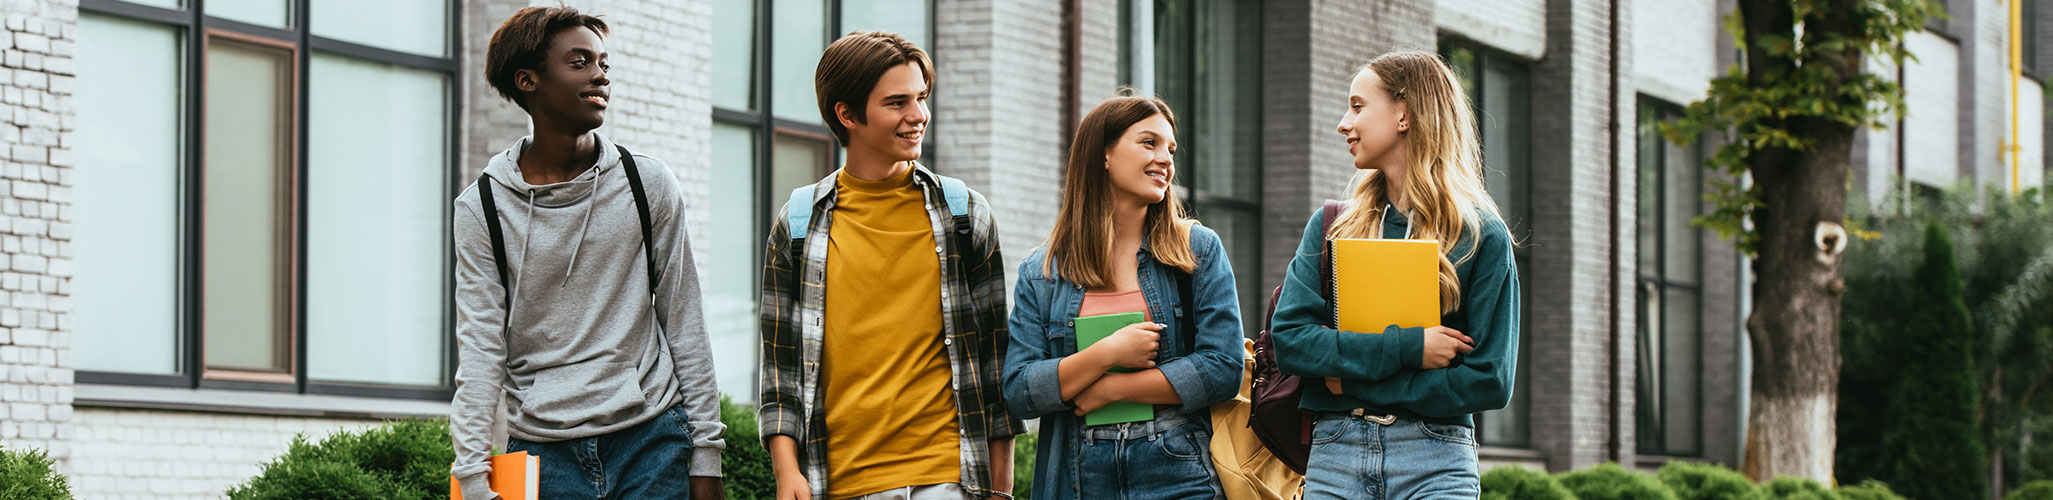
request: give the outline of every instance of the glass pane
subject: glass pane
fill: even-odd
[[[1195,39],[1199,45],[1191,78],[1202,80],[1196,84],[1197,95],[1189,108],[1178,108],[1180,123],[1179,137],[1186,147],[1179,151],[1180,162],[1193,164],[1200,191],[1253,202],[1261,197],[1259,184],[1261,103],[1261,46],[1260,3],[1248,1],[1200,3],[1196,8],[1197,22],[1203,33]]]
[[[814,85],[815,70],[822,52],[830,40],[826,36],[826,3],[822,0],[787,0],[775,3],[772,46],[774,66],[772,70],[771,106],[776,117],[808,123],[821,123]]]
[[[1664,185],[1666,206],[1663,216],[1663,230],[1666,234],[1665,277],[1670,283],[1696,284],[1699,276],[1700,233],[1690,222],[1698,214],[1701,200],[1701,175],[1703,168],[1696,159],[1693,148],[1687,148],[1662,140],[1664,167],[1666,174]],[[1664,113],[1664,118],[1672,119],[1673,115]]]
[[[925,1],[887,0],[843,0],[841,4],[841,20],[837,35],[859,30],[883,30],[897,33],[931,53],[932,49],[928,28],[931,20],[930,3]]]
[[[78,121],[78,168],[72,169],[74,188],[72,248],[75,252],[73,287],[75,333],[73,344],[77,370],[165,374],[179,373],[179,185],[183,153],[181,127],[181,46],[178,28],[86,14],[80,17],[76,60]]]
[[[205,13],[209,16],[276,28],[290,28],[291,11],[289,0],[208,0],[205,4]]]
[[[292,52],[288,49],[254,45],[216,38],[207,47],[203,182],[202,233],[202,316],[206,363],[209,368],[283,373],[290,368],[289,327],[292,235],[291,188],[293,124],[291,118]]]
[[[1661,293],[1659,286],[1649,281],[1639,281],[1636,291],[1637,306],[1636,310],[1635,387],[1636,422],[1635,432],[1637,447],[1643,452],[1659,452],[1664,409],[1662,375],[1667,373],[1661,369],[1660,348],[1663,344]]]
[[[710,261],[700,263],[706,286],[705,317],[713,352],[722,359],[752,359],[757,349],[756,322],[757,279],[761,271],[756,259],[763,249],[762,219],[752,215],[756,209],[755,158],[757,148],[751,127],[715,122],[712,138],[711,206],[736,211],[709,219]],[[754,400],[756,364],[737,361],[716,364],[720,392],[746,400]]]
[[[1481,444],[1510,447],[1526,447],[1531,445],[1530,433],[1531,383],[1529,358],[1532,346],[1536,341],[1531,330],[1522,324],[1520,328],[1520,342],[1513,394],[1505,409],[1485,412],[1479,422],[1482,434]],[[1523,290],[1530,290],[1529,258],[1517,257],[1518,275]],[[1530,310],[1530,293],[1522,293],[1521,298],[1523,310]],[[1529,322],[1530,314],[1521,316],[1522,322]]]
[[[1660,154],[1663,142],[1657,134],[1654,126],[1657,114],[1650,106],[1641,105],[1638,114],[1636,205],[1637,262],[1639,275],[1644,278],[1658,278],[1660,273],[1659,260],[1661,254],[1660,227],[1660,176],[1662,169]]]
[[[307,214],[307,350],[309,378],[326,381],[441,386],[446,369],[445,296],[447,241],[444,231],[450,174],[448,77],[440,73],[408,69],[317,52],[311,61]]]
[[[824,178],[830,170],[831,153],[827,142],[783,135],[778,135],[773,145],[772,193],[789,193],[792,189],[802,185],[814,183]]]
[[[1695,291],[1670,286],[1664,291],[1666,312],[1664,316],[1666,336],[1661,347],[1663,379],[1661,400],[1665,405],[1663,426],[1665,451],[1671,455],[1693,455],[1700,450],[1701,374],[1699,308],[1701,304]]]
[[[713,104],[718,107],[747,110],[755,108],[754,95],[756,80],[755,35],[756,21],[754,0],[717,0],[713,7],[714,20],[713,88]]]
[[[130,3],[153,6],[174,9],[178,9],[184,6],[182,0],[121,0]]]
[[[399,51],[441,58],[449,53],[449,1],[397,0],[311,0],[310,24],[313,35]],[[218,0],[208,0],[209,10]]]
[[[1530,70],[1525,65],[1493,58],[1484,67],[1482,113],[1477,117],[1481,123],[1486,184],[1512,234],[1524,241],[1530,221],[1531,143]]]
[[[1260,229],[1258,216],[1250,212],[1214,205],[1205,208],[1202,215],[1203,224],[1217,232],[1226,248],[1226,253],[1231,266],[1236,272],[1235,276],[1244,333],[1250,337],[1259,332],[1262,318],[1258,315],[1266,308],[1262,302],[1268,298],[1267,292],[1261,290],[1259,252]]]

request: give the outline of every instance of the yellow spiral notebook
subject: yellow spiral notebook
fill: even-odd
[[[1409,327],[1429,327],[1441,323],[1438,275],[1439,243],[1433,240],[1367,239],[1334,239],[1332,243],[1333,298],[1336,324],[1341,331],[1381,334],[1388,326]]]

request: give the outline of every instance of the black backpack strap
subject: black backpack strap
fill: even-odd
[[[494,177],[484,173],[477,185],[485,221],[486,221],[494,259],[499,279],[507,295],[507,308],[510,315],[511,304],[511,284],[508,280],[507,262],[503,235],[492,192],[492,185],[496,183]]]
[[[1328,199],[1324,202],[1322,210],[1322,224],[1321,233],[1324,243],[1321,248],[1320,265],[1319,274],[1321,278],[1321,285],[1319,289],[1322,298],[1330,304],[1332,300],[1333,286],[1332,259],[1330,230],[1339,214],[1345,209],[1346,203],[1341,201]],[[1337,326],[1337,322],[1330,326]]]
[[[1180,337],[1184,343],[1183,347],[1195,353],[1196,345],[1196,336],[1195,317],[1197,309],[1194,299],[1193,282],[1193,273],[1173,268],[1172,272],[1177,282],[1179,298],[1181,302],[1183,314],[1178,318],[1179,331],[1183,333]]]
[[[631,189],[639,218],[646,263],[650,295],[654,295],[657,286],[658,266],[653,247],[651,216],[643,182],[630,152],[623,146],[616,145]],[[497,242],[497,231],[493,232]]]

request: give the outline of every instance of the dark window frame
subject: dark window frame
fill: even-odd
[[[146,374],[81,370],[75,374],[77,383],[327,395],[414,400],[447,400],[453,397],[456,356],[453,341],[455,316],[446,299],[442,308],[442,345],[445,370],[436,386],[314,381],[308,377],[307,270],[307,213],[311,63],[316,52],[438,73],[447,77],[444,117],[446,139],[445,192],[455,192],[461,181],[458,164],[463,86],[459,70],[462,0],[447,1],[445,57],[425,56],[314,35],[310,25],[311,0],[290,0],[290,25],[283,29],[206,16],[204,0],[186,0],[181,8],[165,8],[112,0],[79,0],[80,13],[177,28],[180,40],[181,73],[180,162],[178,214],[180,245],[178,298],[178,374]],[[290,171],[284,173],[293,189],[286,209],[291,215],[291,268],[288,316],[290,327],[284,340],[291,345],[289,379],[251,380],[235,372],[210,370],[204,365],[204,334],[200,320],[203,241],[201,235],[204,127],[206,45],[210,37],[291,48],[292,52],[291,117]],[[443,233],[451,230],[451,206],[443,203]],[[442,259],[445,276],[454,266],[453,254]],[[451,298],[454,285],[445,281],[440,295]]]

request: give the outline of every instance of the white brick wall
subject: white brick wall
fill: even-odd
[[[0,74],[0,165],[0,237],[0,325],[0,419],[0,446],[44,449],[65,469],[72,459],[72,387],[70,278],[72,273],[70,176],[75,156],[70,144],[74,122],[72,63],[77,15],[74,1],[12,1],[0,6],[6,26]]]
[[[1962,66],[1972,74],[1964,75],[1964,85],[1971,85],[1965,93],[1964,112],[1970,114],[1961,124],[1962,159],[1970,162],[1960,166],[1960,175],[1973,177],[1976,191],[1992,188],[2006,189],[2009,179],[2008,163],[2002,160],[2001,148],[2007,145],[2009,133],[2009,66],[2008,45],[2009,11],[2007,3],[1992,1],[1967,2],[1974,11],[1970,17],[1972,28],[1962,42],[1969,44],[1964,51],[1971,62]]]
[[[1711,79],[1718,75],[1716,44],[1724,26],[1713,3],[1705,2],[1662,0],[1642,0],[1633,2],[1633,34],[1632,39],[1634,84],[1640,92],[1674,104],[1684,105],[1704,98]]]
[[[1906,61],[1904,84],[1907,109],[1904,126],[1905,144],[1903,149],[1905,176],[1910,181],[1921,182],[1949,189],[1958,177],[1962,163],[1959,145],[1962,139],[1960,115],[1968,110],[1961,109],[1958,84],[1961,80],[1957,46],[1939,35],[1928,33],[1916,33],[1908,36],[1905,41],[1907,49],[1917,57],[1915,61]]]
[[[1544,55],[1546,26],[1545,19],[1546,1],[1539,0],[1440,0],[1434,12],[1434,23],[1443,31],[1471,39],[1529,60],[1536,60]]]
[[[2043,186],[2045,174],[2043,89],[2040,84],[2028,78],[2020,78],[2017,91],[2018,101],[2016,108],[2019,115],[2017,121],[2019,141],[2022,147],[2018,155],[2017,175],[2019,190]],[[1999,166],[1999,184],[2009,186],[2011,165],[2007,155]]]
[[[1046,104],[1062,102],[1061,11],[1058,3],[1026,0],[940,0],[936,8],[937,39],[935,96],[940,105],[932,125],[937,153],[931,163],[938,172],[959,177],[993,203],[1008,274],[1048,235],[1057,209],[1063,145],[1060,107]]]
[[[75,496],[83,500],[205,500],[222,498],[227,490],[258,475],[261,465],[284,453],[295,435],[303,434],[315,442],[338,430],[358,430],[375,425],[377,421],[292,417],[282,417],[99,408],[81,408],[73,415],[72,464],[69,481]]]

